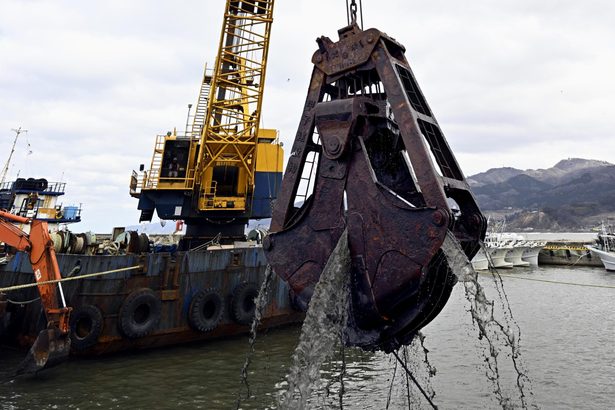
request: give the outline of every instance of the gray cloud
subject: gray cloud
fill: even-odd
[[[131,170],[150,161],[155,135],[184,126],[187,104],[195,101],[204,62],[213,64],[219,39],[224,2],[187,0],[170,4],[141,1],[76,2],[67,0],[0,0],[0,149],[8,153],[13,136],[10,129],[21,125],[30,130],[18,147],[10,174],[68,181],[68,192],[64,203],[84,203],[82,230],[108,231],[113,226],[134,224],[137,220],[136,201],[128,196],[128,180]],[[615,27],[615,5],[610,1],[472,1],[438,0],[419,4],[400,0],[381,2],[363,0],[366,26],[379,28],[404,43],[412,68],[466,175],[495,167],[546,168],[569,156],[615,161],[614,109]],[[318,36],[325,35],[337,40],[336,30],[346,23],[345,1],[276,1],[263,114],[263,126],[279,128],[285,145],[290,148],[303,105],[312,68],[310,60]],[[34,153],[26,156],[26,137]]]

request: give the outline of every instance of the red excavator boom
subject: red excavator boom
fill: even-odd
[[[35,279],[39,284],[38,288],[47,321],[47,327],[40,332],[28,355],[17,370],[17,374],[32,373],[60,362],[67,357],[70,349],[69,326],[69,319],[71,308],[66,306],[62,289],[61,283],[45,283],[52,280],[60,280],[61,277],[52,241],[49,235],[47,223],[43,221],[21,217],[4,211],[0,211],[0,241],[20,251],[28,253]],[[29,224],[30,228],[29,234],[18,228],[14,223]]]

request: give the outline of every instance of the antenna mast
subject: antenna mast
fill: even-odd
[[[15,150],[16,143],[20,134],[28,132],[28,130],[24,130],[20,127],[17,129],[12,129],[16,134],[13,142],[11,151],[2,171],[0,181],[0,186],[2,186],[5,182],[9,167],[12,156]]]

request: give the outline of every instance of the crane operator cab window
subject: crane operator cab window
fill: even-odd
[[[219,165],[213,168],[213,175],[212,180],[216,182],[216,195],[228,197],[238,195],[239,168],[235,166]]]
[[[163,159],[161,169],[161,182],[171,183],[182,182],[182,180],[186,178],[186,171],[189,157],[190,143],[189,141],[172,140],[166,140],[165,145]]]

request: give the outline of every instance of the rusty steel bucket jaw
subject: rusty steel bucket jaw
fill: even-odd
[[[18,376],[35,374],[42,370],[61,364],[67,360],[70,352],[71,340],[67,332],[62,332],[57,326],[51,326],[42,330],[31,347],[27,355],[14,373],[14,376]]]
[[[288,282],[299,305],[307,306],[320,275],[343,231],[347,230],[351,258],[350,275],[351,308],[346,335],[348,344],[370,349],[390,351],[410,342],[418,330],[433,319],[446,304],[456,280],[440,249],[449,230],[455,235],[468,258],[472,258],[485,234],[486,222],[452,153],[416,82],[404,55],[404,47],[376,29],[362,31],[355,24],[340,30],[340,40],[335,43],[327,38],[318,39],[319,49],[312,58],[315,65],[303,113],[273,214],[271,232],[264,242],[266,255],[275,272]]]
[[[66,306],[62,307],[45,307],[45,315],[47,319],[47,327],[39,332],[37,337],[24,360],[20,364],[14,374],[15,376],[35,374],[41,371],[58,365],[66,361],[69,357],[71,344],[69,319],[72,308]],[[53,300],[58,297],[55,295],[51,296],[41,293],[41,298],[47,300]],[[62,297],[62,303],[64,303],[63,295]]]

